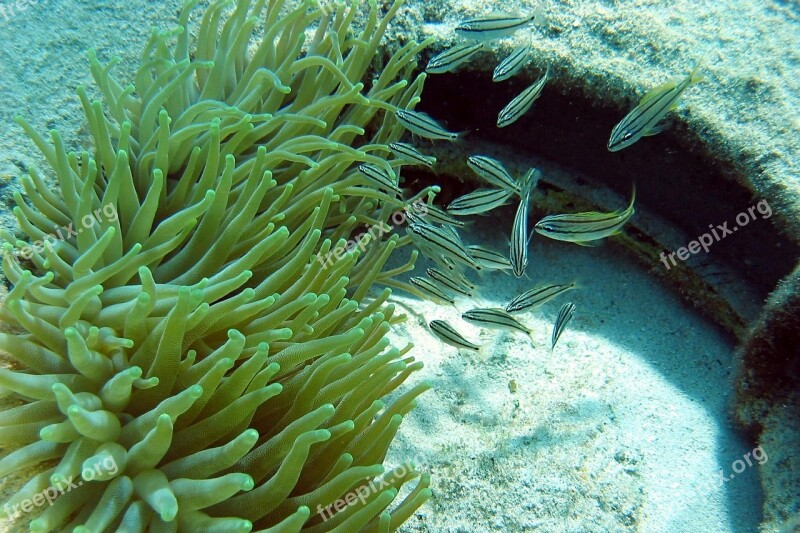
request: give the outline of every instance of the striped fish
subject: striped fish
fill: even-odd
[[[462,196],[452,201],[447,208],[447,212],[452,215],[461,216],[480,214],[485,213],[500,206],[505,205],[513,192],[503,189],[494,189],[482,188]]]
[[[438,303],[445,302],[454,305],[454,300],[448,295],[441,290],[441,288],[431,281],[427,279],[418,277],[412,277],[408,281],[417,288],[430,299]]]
[[[397,183],[397,177],[393,172],[391,173],[385,169],[376,165],[368,163],[363,163],[358,166],[358,171],[378,185],[386,190],[400,194],[402,192]]]
[[[464,286],[469,288],[471,292],[476,290],[476,285],[469,281],[460,269],[456,268],[451,269],[453,270],[448,270],[456,281]]]
[[[531,168],[524,176],[521,182],[521,190],[533,190],[537,185],[543,174],[536,168]]]
[[[444,269],[450,271],[454,271],[456,267],[454,267],[455,263],[448,259],[440,253],[429,246],[418,237],[412,233],[412,239],[414,243],[423,255],[431,260]]]
[[[523,311],[537,307],[566,292],[577,287],[574,282],[569,284],[555,285],[544,285],[535,287],[513,298],[505,307],[506,312],[513,313]]]
[[[408,223],[426,223],[424,218],[422,218],[423,213],[418,210],[408,210],[405,212],[405,216]]]
[[[409,228],[416,240],[435,252],[456,262],[464,264],[477,271],[482,271],[481,265],[476,262],[458,238],[454,238],[453,234],[447,231],[428,224],[419,224],[411,223]]]
[[[644,136],[654,135],[666,129],[666,125],[658,124],[671,109],[675,108],[680,97],[685,90],[692,85],[700,82],[704,79],[700,71],[700,63],[698,63],[692,72],[683,81],[672,80],[649,91],[637,106],[632,110],[613,128],[607,146],[608,150],[614,152],[631,145]]]
[[[512,266],[512,272],[518,278],[523,277],[528,261],[528,246],[532,233],[528,235],[528,206],[531,193],[531,189],[528,189],[520,200],[511,231],[510,254],[510,262]]]
[[[465,285],[469,286],[473,289],[476,287],[464,277],[461,266],[428,245],[419,237],[411,232],[412,239],[414,243],[423,255],[437,264],[441,269],[450,273]],[[422,224],[426,224],[423,220]]]
[[[549,67],[545,74],[516,97],[500,111],[497,121],[497,127],[502,128],[514,123],[530,109],[536,99],[540,96],[545,84],[549,78]]]
[[[396,157],[412,164],[422,165],[431,168],[433,167],[437,160],[435,156],[427,156],[418,151],[414,146],[409,144],[396,142],[388,145],[389,148]]]
[[[467,247],[467,249],[477,262],[488,269],[495,270],[510,270],[513,268],[508,258],[496,251],[477,245],[471,245]]]
[[[441,262],[443,267],[449,272],[461,274],[460,266],[447,257],[441,256],[442,261]],[[463,273],[462,276],[463,277]]]
[[[466,278],[460,266],[455,263],[451,260],[445,257],[442,257],[443,268],[453,276],[456,281],[474,291],[476,288],[476,286]]]
[[[500,162],[490,157],[478,155],[473,155],[468,158],[467,163],[470,169],[483,179],[490,184],[513,192],[520,195],[520,185],[508,172]]]
[[[451,132],[442,127],[438,122],[428,115],[424,113],[399,109],[395,111],[395,115],[401,125],[413,133],[425,138],[436,140],[440,139],[454,141],[460,137],[461,133]]]
[[[496,308],[475,308],[462,313],[462,319],[475,325],[489,329],[493,329],[524,333],[530,337],[531,331],[502,309]]]
[[[527,60],[532,46],[530,44],[519,46],[514,48],[510,55],[503,60],[495,69],[492,78],[494,82],[498,82],[506,80],[515,75],[523,66]]]
[[[466,225],[465,222],[455,219],[447,212],[435,205],[431,204],[426,204],[427,213],[421,216],[425,220],[430,223],[435,223],[447,226],[452,226],[462,228]]]
[[[483,41],[498,39],[511,35],[520,29],[535,21],[539,25],[543,24],[542,4],[540,3],[536,10],[532,15],[525,17],[516,16],[502,13],[494,14],[484,17],[466,20],[459,23],[455,29],[456,34],[465,38]]]
[[[467,61],[483,47],[483,43],[471,44],[457,45],[437,55],[430,60],[426,68],[426,73],[444,73],[453,71],[460,65]]]
[[[480,346],[473,344],[467,340],[448,323],[442,320],[434,320],[429,323],[429,327],[434,334],[443,342],[458,349],[465,349],[476,352],[480,351]]]
[[[618,233],[622,227],[634,214],[635,188],[634,187],[630,204],[625,210],[617,210],[609,213],[589,212],[569,214],[550,215],[540,220],[535,226],[536,232],[552,239],[582,244],[601,239]]]
[[[451,276],[434,268],[428,268],[426,271],[427,275],[441,286],[463,296],[474,297],[474,286],[471,288],[462,284]]]
[[[576,307],[573,303],[569,302],[562,306],[558,314],[551,337],[551,351],[553,350],[559,338],[574,314]]]
[[[452,225],[441,225],[441,231],[449,234],[455,242],[457,242],[460,246],[465,247],[458,232]]]

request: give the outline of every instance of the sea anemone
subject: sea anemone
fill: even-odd
[[[1,509],[16,520],[31,507],[46,507],[30,524],[31,531],[266,531],[393,530],[429,497],[428,477],[408,465],[383,476],[385,454],[402,420],[429,384],[421,383],[400,394],[396,389],[422,364],[384,337],[398,317],[388,301],[390,289],[369,297],[370,287],[412,267],[414,260],[389,272],[382,269],[394,248],[407,242],[397,236],[342,250],[344,241],[363,225],[383,222],[404,203],[371,187],[353,167],[362,161],[387,167],[383,155],[402,132],[389,111],[416,105],[425,76],[408,81],[424,42],[402,45],[366,89],[364,85],[387,25],[402,3],[397,0],[382,17],[373,1],[357,36],[352,29],[358,3],[326,12],[305,5],[287,10],[282,0],[247,0],[211,2],[192,40],[188,23],[195,0],[184,6],[177,29],[152,32],[133,84],[125,85],[91,52],[91,71],[105,102],[92,101],[84,87],[78,90],[93,140],[92,151],[68,152],[58,132],[52,130],[49,142],[21,118],[17,119],[52,167],[61,193],[53,192],[37,168],[22,179],[28,201],[17,193],[14,213],[29,243],[4,234],[3,268],[12,286],[0,311],[5,327],[0,342],[11,363],[0,371],[0,385],[10,393],[11,407],[0,413],[0,440],[18,447],[0,461],[2,477],[34,466],[34,474]],[[402,501],[392,504],[404,484],[419,477]],[[335,513],[318,513],[336,501]],[[336,261],[321,261],[334,249]]]

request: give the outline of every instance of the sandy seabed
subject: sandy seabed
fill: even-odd
[[[650,273],[623,257],[611,242],[593,249],[533,237],[527,280],[496,272],[472,279],[481,288],[475,302],[457,299],[455,307],[438,305],[396,292],[394,298],[409,320],[394,331],[395,345],[414,342],[413,354],[427,366],[412,379],[426,379],[435,384],[404,422],[389,459],[390,467],[410,456],[432,475],[434,496],[402,530],[413,531],[671,532],[750,532],[758,529],[762,502],[752,444],[735,430],[727,414],[733,343],[724,333],[681,303],[678,296],[661,287]],[[532,331],[533,343],[526,335],[482,330],[460,319],[460,312],[475,306],[497,307],[536,284],[576,282],[582,286],[533,311],[517,315]],[[433,319],[447,320],[468,339],[489,346],[486,359],[445,346],[430,333],[426,324]],[[510,224],[510,219],[479,218],[464,241],[499,246],[506,238],[484,233]],[[576,314],[551,354],[549,337],[560,306],[568,300],[576,303]],[[419,261],[416,273],[423,272],[427,262]]]

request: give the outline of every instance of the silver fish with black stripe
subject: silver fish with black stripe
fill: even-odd
[[[493,14],[483,17],[465,20],[458,24],[455,30],[456,34],[462,37],[470,39],[484,41],[497,39],[509,36],[532,22],[536,22],[537,25],[542,25],[544,21],[542,10],[542,4],[540,3],[536,10],[532,15],[525,17],[502,13]]]
[[[462,133],[452,132],[447,130],[434,119],[425,113],[399,109],[395,111],[395,115],[401,125],[413,133],[422,137],[434,140],[440,139],[454,141],[460,137]]]
[[[527,88],[504,107],[498,115],[497,124],[497,128],[503,128],[515,122],[526,113],[530,110],[535,100],[539,98],[545,85],[549,78],[549,68],[542,77]]]
[[[513,268],[508,258],[499,252],[479,245],[470,245],[466,247],[470,253],[478,263],[490,270],[510,270]]]
[[[433,204],[426,204],[427,213],[420,217],[429,223],[436,223],[447,226],[462,228],[466,225],[464,221],[458,220],[452,217],[449,212],[444,210]]]
[[[520,184],[510,174],[500,162],[488,156],[476,155],[468,157],[467,165],[480,177],[490,184],[515,193],[520,196]]]
[[[494,70],[492,81],[497,82],[507,80],[516,74],[523,66],[528,58],[531,48],[530,42],[528,44],[516,47],[512,50],[511,54],[504,59]]]
[[[509,259],[512,266],[512,271],[515,277],[519,278],[523,276],[528,263],[528,245],[532,236],[532,232],[528,234],[528,211],[530,198],[532,189],[528,188],[520,200],[516,214],[513,223],[511,232],[510,253]]]
[[[454,232],[449,231],[427,224],[410,223],[409,227],[414,239],[420,241],[423,245],[437,253],[456,262],[464,264],[477,271],[481,271],[483,267],[475,261]]]
[[[531,337],[531,331],[509,314],[502,309],[496,308],[475,308],[462,313],[462,319],[475,325],[489,329],[502,330],[523,333]]]
[[[480,346],[470,342],[459,333],[447,322],[443,320],[434,320],[429,323],[429,327],[436,337],[440,339],[443,342],[458,349],[464,349],[477,352],[480,351]]]
[[[619,232],[624,225],[634,214],[634,204],[636,193],[634,186],[630,203],[626,209],[607,213],[593,212],[587,212],[572,214],[548,215],[535,224],[535,231],[549,238],[584,245],[589,242],[605,238]]]
[[[575,313],[576,307],[572,302],[566,302],[561,308],[558,314],[551,337],[551,351],[553,350],[558,340]]]
[[[432,281],[425,278],[413,277],[408,280],[409,282],[416,287],[427,297],[433,301],[438,303],[445,302],[452,305],[455,303],[452,297],[448,295]]]
[[[396,174],[392,173],[381,167],[370,163],[363,163],[358,166],[358,171],[375,183],[378,187],[394,193],[401,194],[402,192],[397,184],[398,178]]]
[[[467,61],[483,47],[483,43],[471,44],[457,45],[437,55],[430,60],[426,68],[426,73],[441,73],[452,72],[460,65]]]
[[[468,280],[460,267],[450,260],[446,258],[442,258],[446,271],[450,273],[454,277],[456,281],[465,286],[471,288],[469,289],[473,291],[477,288],[475,284]],[[471,249],[471,247],[469,246],[466,248]],[[472,254],[471,250],[470,252],[471,256]]]
[[[700,64],[699,62],[692,72],[682,81],[672,80],[648,92],[636,107],[632,110],[613,128],[607,146],[609,151],[618,151],[631,145],[644,136],[652,136],[664,130],[667,126],[659,123],[670,110],[675,108],[682,93],[690,86],[700,82],[704,79],[700,71]]]
[[[506,305],[505,310],[510,313],[520,312],[540,306],[558,296],[577,287],[574,282],[569,284],[553,285],[541,285],[533,288],[515,297]]]
[[[428,268],[426,271],[427,275],[434,281],[453,292],[470,298],[474,297],[474,286],[471,288],[461,283],[450,275],[434,268]]]
[[[423,154],[412,145],[405,143],[395,142],[397,143],[391,143],[387,146],[393,154],[400,159],[411,164],[421,165],[429,168],[433,167],[437,160],[435,156],[428,156]]]
[[[447,213],[458,216],[463,216],[481,214],[488,212],[507,203],[513,192],[505,189],[497,189],[481,188],[457,198],[452,201],[447,207]]]

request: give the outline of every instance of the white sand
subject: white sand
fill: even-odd
[[[396,301],[410,319],[395,332],[398,344],[413,339],[415,355],[427,365],[414,379],[429,379],[435,385],[405,422],[388,461],[393,465],[411,456],[433,475],[434,498],[404,527],[404,531],[579,531],[712,532],[756,530],[762,504],[755,467],[722,484],[719,471],[733,475],[732,464],[753,448],[730,428],[726,408],[732,344],[717,328],[683,306],[677,297],[659,286],[651,276],[619,255],[613,244],[590,249],[535,237],[532,245],[531,281],[493,272],[482,279],[481,306],[499,306],[534,283],[579,281],[583,287],[520,317],[532,329],[536,347],[523,335],[483,331],[461,320],[457,310],[396,293]],[[427,321],[445,318],[469,339],[493,345],[486,362],[440,343],[427,329]],[[549,350],[552,324],[562,302],[574,301],[578,312],[552,354]],[[481,220],[486,230],[511,222],[490,218]],[[495,232],[490,238],[464,240],[505,245]],[[467,299],[456,303],[462,311],[474,306]]]

